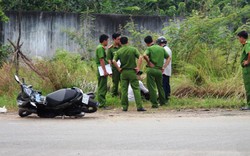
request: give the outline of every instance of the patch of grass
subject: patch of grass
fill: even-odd
[[[190,74],[176,73],[171,77],[172,97],[168,106],[159,108],[162,109],[191,109],[208,108],[206,109],[215,108],[224,108],[235,109],[240,108],[243,104],[245,93],[242,82],[241,71],[239,70],[235,73],[228,76],[218,78],[207,76],[207,74],[202,72],[203,70],[191,66],[185,71],[190,71]],[[49,82],[42,79],[38,76],[26,66],[20,66],[19,74],[20,78],[24,77],[27,84],[32,85],[35,90],[40,90],[45,95],[59,89],[67,87],[79,87],[85,92],[95,92],[97,84],[96,72],[96,66],[94,61],[83,61],[79,55],[73,55],[63,51],[57,53],[56,57],[52,60],[48,60],[38,61],[36,65],[38,69],[42,72],[45,77],[49,78]],[[5,105],[8,109],[13,109],[17,108],[16,103],[16,97],[21,88],[19,86],[15,81],[13,76],[15,72],[13,64],[3,64],[0,72],[5,74],[0,75],[0,105],[1,107]],[[111,96],[110,92],[112,85],[112,83],[110,76],[108,79],[108,93],[106,97],[107,101],[107,105],[117,108],[121,108],[120,98]],[[146,109],[151,107],[150,102],[144,100],[143,105]],[[133,109],[137,107],[134,102],[130,102],[128,107]],[[194,81],[199,79],[199,83]],[[144,84],[146,79],[143,79]],[[192,68],[194,72],[191,72]]]
[[[233,98],[201,98],[180,98],[172,97],[169,102],[169,105],[164,108],[169,109],[208,109],[216,108],[229,109],[237,109],[243,106],[244,105],[244,101],[243,99]]]
[[[218,108],[223,109],[238,109],[244,106],[244,101],[243,99],[233,98],[226,98],[228,99],[220,98],[191,98],[178,98],[174,96],[172,96],[167,106],[161,107],[158,109],[163,110],[169,110],[190,109],[214,109]],[[0,107],[6,106],[8,110],[17,110],[16,99],[17,93],[16,93],[11,96],[7,96],[7,95],[0,96]],[[107,101],[107,105],[112,107],[116,109],[121,109],[121,105],[120,98],[118,97],[112,97],[110,93],[108,93],[106,97]],[[146,109],[151,108],[151,104],[149,101],[143,100],[143,107],[148,108]],[[129,102],[129,109],[136,109],[136,105],[135,102]]]
[[[9,110],[15,110],[17,109],[17,105],[16,100],[17,94],[14,95],[10,96],[5,95],[1,96],[0,97],[0,107],[6,106],[5,107]]]
[[[238,109],[244,106],[244,100],[240,98],[195,98],[197,97],[189,98],[180,98],[173,96],[172,96],[167,106],[161,107],[160,106],[160,110],[166,110],[185,109],[214,109],[218,108],[223,109]],[[107,97],[107,105],[116,108],[121,108],[121,104],[120,99],[119,97],[112,97],[111,94],[107,94],[106,99]],[[143,100],[143,107],[147,108],[151,108],[151,104],[149,101],[145,100]],[[129,102],[129,108],[135,109],[137,107],[136,106],[135,102]]]
[[[112,96],[109,92],[106,96],[106,102],[108,106],[115,107],[121,107],[121,106],[120,102],[121,104],[120,99],[119,97],[112,97]]]
[[[53,90],[55,90],[63,88],[68,88],[77,86],[81,88],[85,92],[93,91],[95,90],[97,78],[96,77],[97,70],[96,65],[94,61],[84,60],[82,60],[80,55],[76,54],[72,54],[62,50],[63,51],[57,51],[57,52],[55,56],[52,60],[45,60],[39,61],[36,65],[38,69],[42,69],[40,71],[45,77],[49,79],[49,83],[53,88]]]

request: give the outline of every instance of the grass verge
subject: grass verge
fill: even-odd
[[[222,109],[238,109],[244,106],[244,99],[240,98],[195,98],[197,97],[190,98],[192,97],[186,98],[178,98],[174,96],[172,96],[167,105],[163,107],[161,107],[161,109],[166,110],[193,109],[217,109],[215,108]],[[113,97],[109,94],[107,94],[107,105],[119,109],[121,109],[121,106],[119,97]],[[143,100],[143,106],[146,108],[150,108],[151,106],[150,102],[145,100]],[[129,104],[129,108],[135,109],[136,108],[136,104],[134,102],[130,102]]]
[[[244,106],[244,99],[230,98],[225,99],[221,98],[202,98],[204,99],[198,98],[180,98],[174,97],[172,96],[167,106],[162,107],[161,106],[159,110],[170,110],[191,109],[238,109]],[[9,96],[1,96],[0,99],[0,107],[6,106],[9,111],[15,111],[17,110],[16,99],[16,94],[11,97]],[[107,105],[110,106],[115,109],[121,109],[121,105],[119,97],[113,97],[109,94],[107,94]],[[150,108],[151,106],[150,102],[145,100],[143,100],[143,106],[146,108]],[[135,102],[129,102],[129,109],[136,109],[136,105]]]

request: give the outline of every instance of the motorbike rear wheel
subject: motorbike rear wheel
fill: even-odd
[[[48,112],[39,111],[37,115],[41,118],[55,118],[57,115],[55,113],[51,112],[48,111]]]

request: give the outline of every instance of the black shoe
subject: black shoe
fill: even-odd
[[[75,115],[75,118],[79,118],[85,116],[85,113],[83,112],[80,113]]]
[[[160,104],[160,106],[167,106],[167,103],[163,103],[165,104]]]
[[[100,109],[107,110],[111,110],[113,108],[106,106],[100,106],[102,107],[99,106]]]
[[[137,111],[146,111],[146,109],[142,108],[138,108]]]
[[[158,108],[158,105],[152,105],[151,109],[152,108]]]
[[[245,111],[246,110],[250,110],[250,107],[248,106],[244,107],[242,107],[241,110]]]
[[[126,112],[128,109],[127,108],[123,108],[122,111]]]

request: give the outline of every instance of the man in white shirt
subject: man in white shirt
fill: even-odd
[[[142,79],[140,75],[142,74],[141,70],[137,75],[137,77],[139,81],[139,87],[141,92],[141,96],[147,100],[149,100],[149,92],[147,88],[146,88],[141,80]],[[133,90],[130,84],[129,83],[128,92],[128,100],[131,101],[135,101],[134,96]]]
[[[167,67],[165,69],[162,74],[163,74],[163,86],[166,98],[166,101],[170,100],[169,99],[170,94],[171,92],[170,81],[170,77],[172,72],[172,68],[171,66],[172,62],[171,60],[172,56],[172,52],[170,48],[167,45],[167,41],[165,37],[164,36],[160,36],[157,40],[157,44],[163,47],[164,47],[164,48],[170,57],[169,58],[164,60],[164,64],[167,60],[169,62]]]

